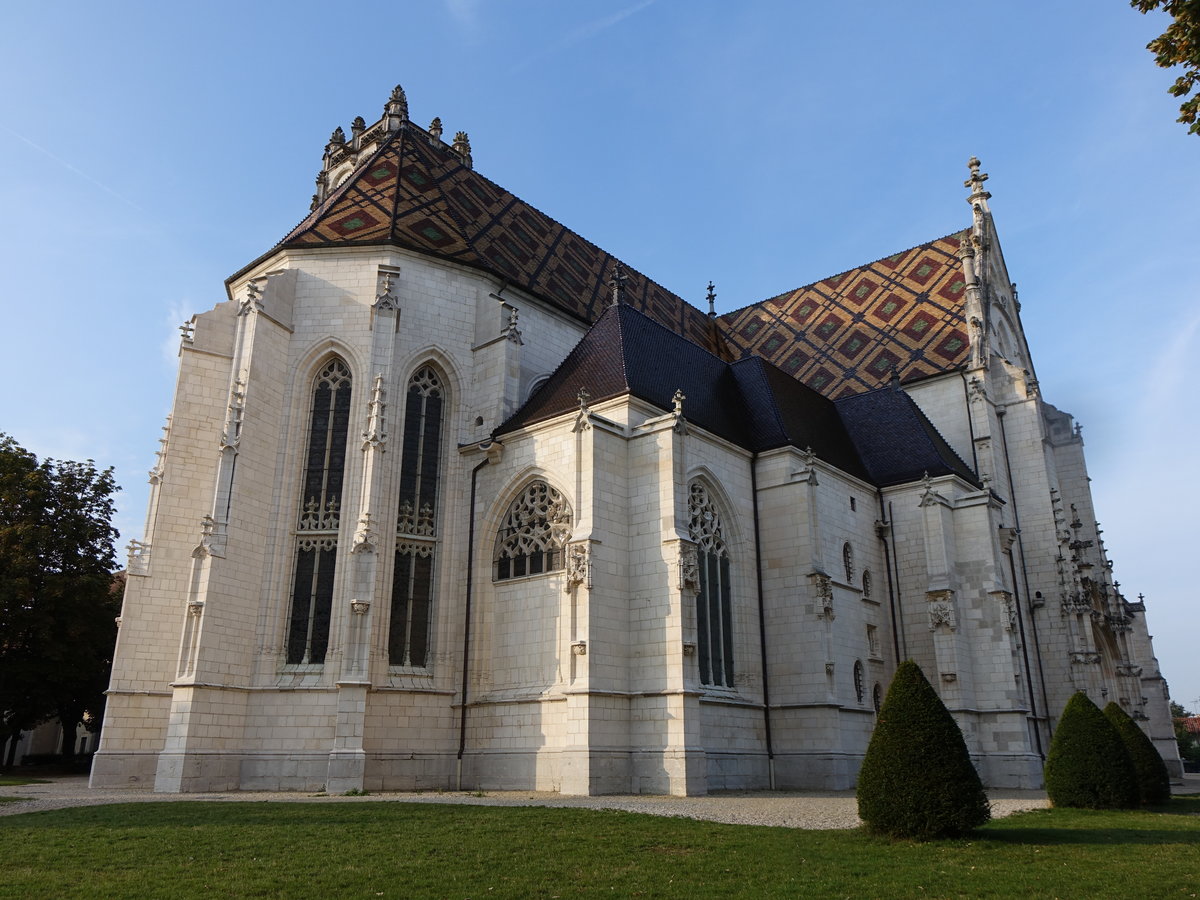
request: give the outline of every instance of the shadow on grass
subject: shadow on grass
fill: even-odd
[[[1113,845],[1200,844],[1200,824],[1188,821],[1200,814],[1200,797],[1175,797],[1170,803],[1141,810],[1111,810],[1057,809],[1028,811],[994,822],[977,831],[980,838],[1008,844],[1041,845]]]

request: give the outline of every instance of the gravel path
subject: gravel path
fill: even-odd
[[[512,791],[489,791],[480,796],[470,793],[446,792],[417,792],[373,793],[364,798],[300,793],[244,792],[189,794],[158,794],[146,791],[89,789],[85,776],[57,777],[50,783],[0,788],[0,797],[21,798],[18,802],[0,802],[0,816],[71,807],[130,802],[196,801],[291,802],[349,803],[367,801],[440,803],[474,805],[612,809],[666,816],[679,816],[732,824],[751,824],[810,829],[854,828],[860,824],[853,792],[735,792],[688,798],[638,795],[615,795],[592,797],[575,797],[546,792]],[[995,818],[1021,811],[1049,806],[1043,791],[994,791],[989,794]]]

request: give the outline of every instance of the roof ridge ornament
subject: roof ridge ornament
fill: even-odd
[[[966,201],[971,205],[973,213],[973,236],[982,239],[983,232],[982,225],[983,216],[990,213],[987,201],[992,195],[983,188],[983,184],[990,177],[985,173],[980,172],[980,160],[973,155],[968,162],[968,167],[971,173],[970,177],[963,183],[971,192]]]
[[[471,153],[471,148],[468,135],[466,131],[457,131],[451,148],[461,157],[463,165],[469,168],[473,168],[473,161]]]
[[[440,141],[443,133],[443,124],[441,119],[439,116],[435,116],[432,120],[428,128],[429,135],[437,141]]]
[[[384,109],[384,118],[386,122],[386,130],[390,132],[398,130],[401,124],[408,120],[409,114],[407,98],[402,86],[398,84],[394,87]]]
[[[619,261],[614,261],[613,273],[608,282],[611,289],[611,306],[620,306],[624,301],[624,290],[628,277],[625,273],[623,266]]]
[[[708,303],[708,317],[715,317],[715,301],[716,297],[715,286],[712,280],[710,280],[707,285],[706,299]]]

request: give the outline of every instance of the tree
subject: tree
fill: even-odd
[[[114,588],[115,561],[112,495],[117,489],[110,469],[98,470],[93,461],[77,462],[47,459],[40,462],[8,435],[0,434],[0,746],[26,729],[57,715],[64,730],[63,754],[73,756],[75,728],[86,714],[100,715],[110,670],[120,599]]]
[[[958,726],[916,663],[909,659],[898,667],[878,716],[878,720],[859,774],[856,790],[859,814],[870,830],[886,835],[924,840],[963,834],[990,820],[989,803]]]
[[[1053,806],[1099,809],[1136,808],[1139,804],[1137,778],[1133,763],[1117,730],[1085,693],[1080,691],[1072,695],[1064,709],[1052,739],[1044,771],[1046,789]]]
[[[1160,9],[1174,18],[1163,34],[1147,44],[1147,49],[1154,53],[1157,66],[1171,68],[1177,65],[1183,66],[1183,72],[1168,90],[1173,96],[1185,98],[1180,107],[1181,115],[1177,121],[1190,126],[1189,133],[1200,134],[1200,93],[1188,98],[1190,94],[1200,86],[1200,0],[1131,0],[1131,6],[1145,14],[1151,10]]]
[[[1200,761],[1200,740],[1197,740],[1197,736],[1188,730],[1184,720],[1193,717],[1194,713],[1184,708],[1181,704],[1171,701],[1170,706],[1174,733],[1178,748],[1180,758],[1184,760],[1195,760]]]
[[[1117,703],[1109,702],[1103,710],[1103,714],[1115,727],[1123,742],[1135,769],[1140,801],[1142,805],[1155,805],[1165,803],[1170,799],[1170,779],[1165,764],[1149,738],[1127,713]]]

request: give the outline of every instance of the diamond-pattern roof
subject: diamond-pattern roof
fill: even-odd
[[[280,246],[295,247],[388,242],[494,273],[587,322],[595,322],[609,303],[609,281],[617,259],[463,164],[456,152],[411,122],[406,122],[357,172],[281,242]],[[717,328],[707,315],[622,261],[626,277],[622,301],[712,352],[724,355]]]
[[[968,355],[968,342],[963,311],[965,284],[956,252],[966,232],[958,232],[719,317],[729,346],[739,353],[760,356],[825,395],[836,398],[867,391],[887,383],[896,374],[904,382],[962,366]]]
[[[625,263],[623,302],[726,361],[757,355],[827,397],[839,398],[878,388],[897,376],[905,382],[963,366],[968,355],[968,340],[963,310],[965,286],[956,252],[965,232],[958,232],[715,318],[711,317]],[[278,245],[284,247],[390,243],[490,272],[588,323],[595,323],[609,303],[609,282],[617,259],[468,167],[452,148],[407,120],[356,171]]]

